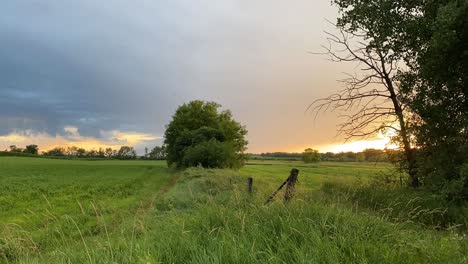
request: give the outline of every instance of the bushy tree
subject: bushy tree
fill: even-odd
[[[10,148],[10,152],[23,152],[23,149],[21,148],[19,148],[15,145],[10,145],[9,148]]]
[[[105,157],[105,153],[103,148],[99,148],[96,154],[97,154],[98,157],[103,158]]]
[[[185,152],[182,162],[182,166],[185,167],[201,166],[207,168],[230,168],[239,166],[235,151],[232,145],[228,142],[221,142],[213,138],[206,141],[202,141],[198,143],[188,147]]]
[[[66,150],[64,148],[60,147],[56,147],[54,148],[49,150],[43,153],[44,156],[65,156],[66,154]]]
[[[424,183],[428,187],[443,194],[450,200],[468,199],[468,178],[463,177],[463,164],[468,164],[468,38],[468,1],[462,0],[442,0],[438,1],[429,1],[420,3],[421,15],[409,29],[415,37],[404,43],[406,48],[414,54],[406,60],[411,69],[400,77],[402,85],[405,89],[404,97],[410,109],[416,114],[411,123],[415,136],[415,144],[418,148],[418,172]]]
[[[113,148],[106,148],[104,152],[104,156],[107,158],[112,158],[116,156],[117,155],[117,151],[112,149]]]
[[[304,150],[302,159],[305,163],[309,163],[318,162],[320,161],[320,155],[318,151],[311,148],[308,148]]]
[[[166,150],[165,146],[156,146],[149,152],[148,157],[151,159],[158,160],[162,160],[166,159]]]
[[[39,150],[38,146],[33,144],[29,145],[27,145],[23,151],[25,153],[36,155],[38,154]]]
[[[76,152],[76,156],[79,157],[85,157],[87,153],[87,151],[83,148],[77,148]],[[93,150],[89,151],[94,153],[93,154],[94,156],[96,151]]]
[[[410,174],[413,186],[417,186],[421,182],[435,191],[444,193],[448,199],[468,199],[468,179],[463,176],[463,170],[468,158],[468,77],[468,37],[467,32],[468,2],[464,0],[379,0],[332,0],[339,8],[341,16],[338,20],[338,26],[352,32],[357,32],[372,44],[378,44],[382,51],[389,55],[384,62],[396,62],[390,68],[395,73],[391,80],[399,90],[398,99],[407,111],[406,126],[409,136],[406,145],[411,144],[414,148],[409,152],[405,150],[409,161],[401,164]],[[398,67],[397,62],[406,67]]]
[[[89,157],[94,158],[99,157],[99,156],[98,152],[94,149],[90,149],[92,150],[86,151],[85,152],[86,157]]]
[[[136,159],[136,152],[133,147],[127,146],[122,146],[117,153],[117,158],[119,159],[128,160],[132,159]]]
[[[363,152],[359,152],[357,153],[356,154],[356,160],[354,161],[361,162],[365,161],[365,154]]]
[[[317,100],[310,107],[317,113],[328,110],[342,110],[345,119],[339,126],[339,131],[348,139],[354,137],[370,137],[387,130],[395,132],[395,141],[399,144],[402,155],[401,167],[408,172],[411,185],[416,188],[421,184],[416,171],[414,150],[411,144],[412,135],[407,120],[409,113],[405,104],[401,97],[402,91],[396,77],[403,68],[400,63],[405,52],[401,50],[401,39],[392,37],[397,30],[402,34],[407,33],[399,31],[403,23],[417,14],[418,10],[412,8],[416,1],[396,0],[332,0],[331,2],[338,7],[339,15],[336,25],[339,33],[327,33],[329,44],[324,47],[331,60],[338,62],[354,63],[361,71],[348,74],[348,77],[341,81],[346,85],[342,90],[325,98]]]
[[[293,159],[298,159],[302,158],[302,153],[297,153],[279,152],[269,152],[265,153],[261,153],[260,156],[264,157],[281,158],[286,159],[290,159],[295,160]]]
[[[221,111],[217,110],[222,106],[214,102],[192,101],[179,107],[174,115],[172,120],[167,126],[165,134],[165,142],[168,166],[186,167],[199,165],[212,168],[240,167],[243,163],[246,157],[244,153],[247,143],[245,136],[247,133],[246,128],[233,119],[231,112],[227,110]]]
[[[76,156],[77,155],[78,147],[74,146],[70,146],[66,148],[65,153],[67,156],[72,157]]]

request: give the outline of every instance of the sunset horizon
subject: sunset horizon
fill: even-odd
[[[134,132],[124,132],[116,130],[112,131],[101,131],[104,137],[98,138],[81,136],[76,127],[67,126],[64,129],[68,134],[64,136],[60,135],[51,136],[45,133],[36,133],[28,131],[21,133],[11,133],[7,135],[0,136],[0,150],[7,150],[12,146],[23,148],[28,145],[38,145],[40,152],[47,151],[57,147],[73,147],[83,148],[87,150],[97,150],[101,148],[110,148],[117,149],[123,146],[137,146],[137,154],[142,155],[145,148],[151,148],[155,146],[144,143],[148,141],[160,140],[162,142],[163,136]],[[377,149],[381,150],[398,148],[395,144],[391,142],[390,137],[377,134],[374,139],[351,139],[342,143],[318,145],[308,145],[296,146],[274,149],[260,149],[256,150],[248,147],[246,153],[257,154],[271,152],[278,152],[301,153],[308,148],[316,149],[322,153],[329,152],[337,153],[344,152],[360,152],[366,149]]]

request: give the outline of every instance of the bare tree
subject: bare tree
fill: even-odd
[[[345,112],[339,116],[346,120],[338,126],[338,131],[345,136],[346,140],[355,137],[369,137],[386,130],[392,130],[396,132],[396,137],[404,154],[404,165],[410,176],[412,187],[419,187],[419,182],[415,169],[414,155],[410,142],[410,136],[405,118],[409,115],[405,110],[405,105],[400,99],[400,91],[396,77],[398,70],[398,59],[385,42],[373,37],[372,32],[347,31],[339,27],[339,33],[335,34],[327,32],[328,45],[323,47],[330,60],[337,62],[346,62],[355,63],[360,70],[360,74],[347,74],[347,78],[339,81],[344,84],[344,89],[327,97],[316,100],[307,108],[315,114],[315,119],[320,112],[339,110]]]

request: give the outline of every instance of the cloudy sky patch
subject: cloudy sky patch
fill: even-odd
[[[136,144],[141,153],[144,144],[161,144],[160,137],[178,105],[195,99],[213,100],[232,110],[235,117],[249,129],[249,151],[297,151],[309,147],[343,143],[341,138],[335,136],[337,113],[322,116],[314,125],[313,118],[304,111],[311,102],[340,88],[336,81],[343,76],[340,72],[353,70],[353,66],[329,63],[325,57],[311,55],[310,51],[320,51],[320,45],[325,43],[324,29],[329,26],[325,19],[335,20],[337,13],[328,1],[218,1],[204,0],[195,2],[187,0],[162,1],[138,0],[133,1],[121,0],[106,1],[84,0],[17,0],[1,2],[0,7],[0,33],[2,37],[0,53],[0,137],[0,148],[5,148],[11,135],[32,135],[23,143],[38,143],[42,137],[57,138],[57,143],[71,139],[66,127],[74,127],[78,136],[108,144],[110,130],[128,135],[148,135],[132,137],[131,144]]]

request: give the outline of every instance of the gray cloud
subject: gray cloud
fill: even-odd
[[[0,52],[0,136],[13,131],[31,129],[48,133],[65,135],[64,126],[78,127],[81,136],[101,137],[100,130],[135,131],[160,135],[178,105],[192,99],[215,100],[232,109],[237,118],[249,127],[252,150],[265,150],[268,145],[279,150],[288,146],[330,141],[330,131],[334,131],[334,122],[328,121],[321,125],[326,132],[317,133],[310,119],[304,117],[303,112],[308,103],[334,89],[336,76],[342,69],[326,64],[323,60],[306,54],[324,42],[322,32],[325,17],[334,19],[335,11],[329,7],[329,2],[305,1],[286,2],[258,1],[195,1],[188,0],[166,1],[142,0],[133,1],[123,0],[102,1],[88,0],[17,0],[1,2],[0,7],[0,33],[2,37]],[[289,126],[297,126],[299,131],[291,140],[283,142]]]

